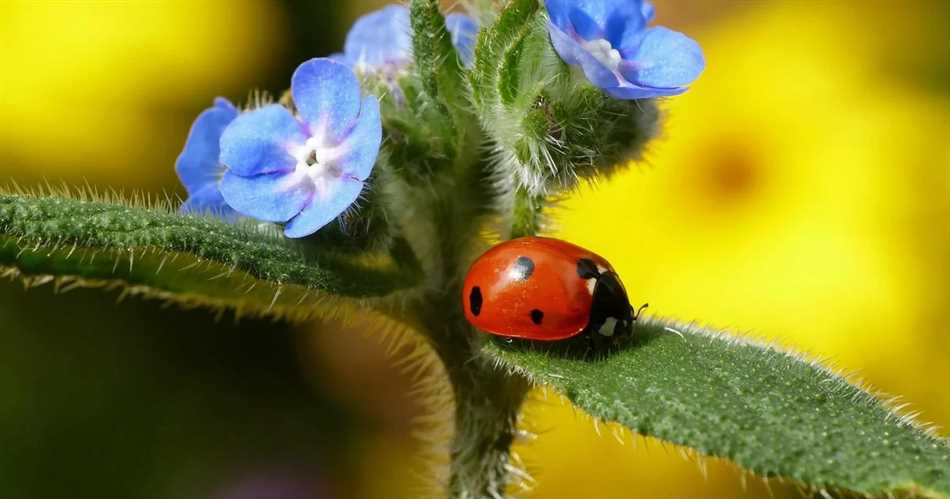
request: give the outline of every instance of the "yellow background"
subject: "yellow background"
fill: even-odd
[[[950,426],[950,325],[950,140],[950,9],[940,1],[870,2],[860,0],[767,2],[656,0],[660,22],[694,36],[706,50],[707,70],[688,93],[663,103],[668,117],[662,138],[652,145],[646,161],[610,182],[584,188],[558,208],[555,234],[601,253],[616,265],[635,301],[649,301],[652,313],[693,320],[768,339],[821,358],[886,393],[900,394],[922,421]],[[192,118],[218,94],[242,101],[248,91],[289,77],[288,54],[308,53],[288,36],[294,11],[282,3],[259,0],[222,1],[6,2],[0,9],[0,175],[30,186],[45,179],[184,195],[171,170]],[[541,437],[517,448],[538,483],[525,497],[536,499],[758,497],[768,496],[757,480],[744,489],[739,471],[710,461],[706,477],[675,448],[626,434],[622,446],[607,428],[600,437],[588,420],[555,398],[535,399],[527,409],[527,426]],[[405,433],[413,408],[408,396],[380,402],[354,394],[360,379],[375,383],[393,374],[374,365],[382,356],[370,340],[323,339],[316,348],[340,377],[326,386],[348,404],[370,415],[404,404],[396,416],[382,416],[381,430],[366,434],[352,497],[411,497],[409,471],[415,446]],[[325,2],[327,10],[341,8],[341,24],[333,36],[340,45],[349,21],[381,2]],[[332,351],[370,359],[355,366],[332,364]],[[312,57],[334,49],[314,47]],[[778,495],[793,493],[775,485]]]

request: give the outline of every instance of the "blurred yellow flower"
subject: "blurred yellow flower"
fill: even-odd
[[[276,35],[283,20],[280,11],[268,9],[266,3],[256,0],[197,2],[166,0],[155,2],[39,2],[14,0],[0,6],[0,58],[5,65],[0,80],[0,148],[7,156],[0,170],[1,176],[90,177],[115,186],[128,186],[131,178],[156,176],[172,178],[171,165],[183,141],[188,123],[164,123],[177,117],[174,113],[195,107],[195,101],[206,107],[216,94],[247,91],[267,68],[267,53],[280,49]],[[160,154],[167,171],[143,172],[142,167],[160,164],[155,157]],[[21,172],[14,167],[42,165],[42,172]],[[234,86],[220,88],[222,80]]]
[[[874,64],[890,56],[877,33],[888,10],[866,12],[855,4],[809,2],[756,5],[726,17],[706,33],[696,33],[708,56],[707,71],[686,95],[669,100],[665,136],[654,147],[646,165],[605,184],[583,189],[561,207],[557,235],[598,251],[616,264],[635,302],[651,302],[651,312],[686,319],[698,318],[742,332],[750,330],[793,348],[818,353],[847,370],[857,370],[877,388],[904,394],[927,420],[950,424],[950,393],[933,391],[922,379],[950,378],[948,326],[932,320],[950,305],[950,228],[948,224],[950,104],[911,88]],[[539,485],[534,498],[722,497],[740,495],[738,473],[725,465],[711,464],[709,482],[704,484],[696,466],[658,444],[622,449],[612,438],[592,439],[593,429],[552,400],[553,408],[533,407],[534,425],[553,430],[518,451],[536,466]],[[917,26],[893,26],[889,41]],[[744,496],[761,496],[765,490],[752,487]]]

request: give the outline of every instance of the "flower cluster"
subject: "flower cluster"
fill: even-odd
[[[567,64],[579,66],[589,80],[614,98],[628,100],[677,95],[684,92],[687,86],[699,76],[705,65],[702,50],[696,42],[682,34],[660,26],[646,27],[654,16],[654,7],[646,0],[545,0],[550,20],[549,30],[553,47]]]
[[[410,14],[406,6],[392,5],[361,17],[347,35],[343,53],[309,60],[298,67],[291,80],[292,109],[278,103],[241,111],[223,97],[197,117],[175,167],[189,195],[181,210],[192,213],[210,213],[230,221],[244,217],[283,225],[285,236],[295,238],[311,235],[348,210],[359,198],[374,169],[383,138],[379,98],[363,93],[360,78],[382,80],[395,91],[413,62]],[[701,50],[693,40],[662,27],[647,28],[654,9],[646,0],[545,0],[550,20],[549,30],[553,47],[566,63],[580,66],[590,81],[616,99],[638,99],[679,94],[700,74],[704,64]],[[473,67],[478,21],[468,16],[456,13],[446,16],[445,22],[460,63],[467,68]]]
[[[260,220],[285,223],[285,236],[302,237],[312,234],[342,213],[357,199],[374,166],[380,147],[382,131],[378,99],[373,96],[362,97],[358,79],[348,67],[328,59],[313,59],[301,65],[292,76],[291,90],[298,116],[279,104],[272,104],[240,115],[224,131],[220,139],[220,160],[228,169],[220,183],[220,191],[226,203],[239,212]]]
[[[373,96],[363,96],[357,74],[387,73],[391,77],[412,63],[411,37],[408,8],[392,5],[360,18],[348,34],[343,53],[308,61],[299,66],[292,77],[291,90],[296,113],[279,104],[270,104],[242,113],[226,99],[220,98],[197,118],[176,164],[176,170],[189,195],[181,210],[187,213],[209,213],[231,221],[243,216],[267,222],[282,223],[286,237],[304,237],[314,233],[344,212],[358,199],[374,167],[381,146],[382,130],[379,100]],[[446,23],[463,64],[471,65],[478,25],[472,18],[459,14],[449,14]]]
[[[382,130],[378,99],[373,96],[362,96],[358,79],[347,66],[326,58],[317,58],[303,63],[293,74],[291,89],[297,115],[278,103],[240,113],[226,99],[218,99],[213,107],[203,112],[194,124],[175,168],[190,196],[181,209],[186,212],[208,212],[230,220],[241,215],[264,221],[285,224],[284,232],[287,237],[302,237],[312,234],[337,217],[356,201],[373,169],[381,144]]]

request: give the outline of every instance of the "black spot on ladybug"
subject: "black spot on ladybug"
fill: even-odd
[[[577,261],[577,272],[580,277],[585,280],[598,277],[600,273],[595,262],[586,258],[582,258]]]
[[[530,313],[531,318],[532,322],[536,325],[540,325],[542,323],[544,315],[543,311],[537,309],[533,309]]]
[[[473,315],[477,316],[480,314],[483,303],[483,298],[481,292],[480,287],[476,286],[472,288],[469,296],[470,308]]]
[[[535,266],[533,260],[528,257],[520,256],[515,262],[511,271],[511,277],[516,280],[526,280],[530,278],[534,271]]]

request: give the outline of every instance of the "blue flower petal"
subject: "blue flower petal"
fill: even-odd
[[[479,25],[476,20],[466,15],[458,13],[450,13],[445,20],[447,29],[451,35],[453,44],[458,52],[463,65],[468,68],[471,68],[474,62],[474,54],[476,39],[479,29]]]
[[[229,172],[223,178],[220,184],[220,190],[226,202],[239,213],[261,220],[272,222],[286,222],[298,214],[310,201],[314,193],[314,183],[304,170],[284,173],[275,173],[246,177]]]
[[[234,173],[247,176],[267,173],[289,171],[296,165],[296,160],[289,151],[295,145],[303,144],[306,139],[302,126],[282,105],[272,104],[255,110],[243,113],[226,128],[220,139],[220,161]]]
[[[589,81],[617,99],[637,99],[675,95],[685,92],[685,87],[698,77],[705,65],[701,48],[695,41],[681,34],[662,27],[646,29],[646,25],[654,16],[655,10],[650,0],[545,0],[550,19],[549,30],[554,48],[567,64],[581,66]]]
[[[353,69],[353,66],[350,61],[344,53],[335,53],[328,56],[328,58],[335,62],[343,64]]]
[[[664,27],[655,27],[647,30],[636,48],[622,47],[621,53],[625,59],[633,64],[622,64],[620,70],[625,79],[639,86],[663,89],[673,89],[685,86],[693,82],[703,71],[705,64],[703,53],[698,43],[681,33],[670,30]]]
[[[175,168],[182,183],[189,194],[193,194],[218,181],[224,169],[219,162],[219,140],[223,131],[237,116],[238,112],[228,100],[223,98],[217,98],[213,107],[207,109],[198,116],[191,128],[183,150],[177,159]]]
[[[602,88],[614,87],[619,85],[619,79],[616,74],[599,61],[588,51],[572,38],[555,25],[549,23],[549,30],[553,46],[563,60],[572,65],[580,65],[588,79],[596,86]]]
[[[215,97],[213,101],[213,108],[217,108],[221,109],[238,111],[235,107],[227,98],[221,97]]]
[[[655,17],[655,8],[651,2],[647,0],[643,0],[641,7],[641,13],[644,23],[648,23],[653,21]]]
[[[233,221],[237,219],[238,215],[225,201],[218,187],[217,182],[213,182],[192,193],[181,207],[180,212],[188,214],[210,214],[228,221]]]
[[[570,0],[545,0],[545,4],[551,23],[566,32],[572,32],[573,28],[569,16],[571,10],[572,4]]]
[[[585,40],[591,40],[604,38],[605,25],[595,20],[585,11],[577,7],[574,7],[569,10],[568,16],[574,30],[579,36]]]
[[[632,35],[642,31],[648,22],[653,19],[655,10],[652,4],[645,0],[545,0],[547,11],[553,24],[569,35],[578,35],[586,41],[604,38],[617,47],[625,34]]]
[[[288,237],[295,238],[305,237],[312,234],[333,220],[342,213],[357,200],[363,187],[363,182],[344,178],[334,182],[316,186],[315,192],[311,202],[295,217],[285,226],[284,234]]]
[[[375,70],[387,65],[402,66],[411,61],[412,51],[410,20],[408,9],[401,5],[391,5],[365,15],[357,20],[347,35],[344,47],[345,56],[350,66],[360,70]]]
[[[565,28],[560,23],[569,18],[573,21],[576,14],[572,10],[583,12],[594,24],[602,28],[606,28],[612,18],[635,16],[642,19],[644,9],[643,0],[546,0],[546,5],[550,18],[560,27]],[[580,26],[577,31],[580,33]]]
[[[382,130],[379,101],[373,96],[367,96],[363,102],[361,113],[357,123],[338,149],[339,156],[336,161],[343,173],[359,180],[366,180],[370,175],[377,159],[382,139]]]
[[[605,29],[604,38],[610,41],[611,45],[615,47],[622,46],[625,39],[638,36],[644,32],[648,21],[644,16],[642,10],[642,6],[638,7],[636,2],[632,2],[624,8],[619,9],[611,13],[605,23]]]
[[[643,24],[639,25],[631,24],[625,29],[618,33],[614,33],[614,37],[610,41],[613,47],[619,51],[624,59],[629,59],[641,43],[648,31]]]
[[[649,98],[672,96],[678,95],[683,93],[687,90],[685,87],[671,88],[666,89],[662,88],[656,88],[642,87],[633,85],[608,88],[604,88],[605,92],[617,99],[626,100],[644,99]]]
[[[316,58],[305,62],[298,67],[292,78],[291,89],[295,104],[300,115],[309,127],[310,134],[330,144],[337,144],[342,140],[353,125],[360,111],[361,99],[360,84],[353,70],[344,65],[326,58]]]
[[[580,58],[581,54],[584,50],[572,37],[552,22],[549,25],[549,32],[554,49],[566,64],[572,65],[576,65],[580,63]]]

